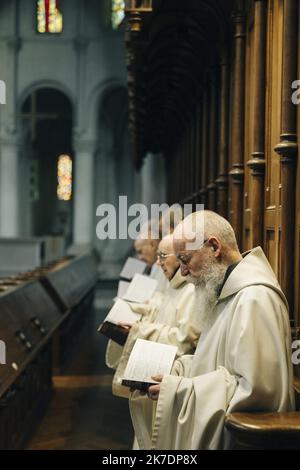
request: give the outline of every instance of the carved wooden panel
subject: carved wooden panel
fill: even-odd
[[[266,109],[266,129],[265,152],[266,156],[265,203],[265,250],[271,264],[276,274],[279,276],[280,224],[281,203],[280,196],[281,187],[280,168],[280,160],[274,149],[280,139],[281,121],[281,95],[282,73],[282,49],[283,45],[282,41],[283,23],[283,0],[269,0],[268,5],[267,46]]]
[[[252,132],[254,115],[253,114],[253,97],[254,75],[253,59],[254,53],[254,34],[253,3],[252,1],[251,10],[247,19],[247,30],[246,53],[246,65],[245,84],[246,88],[245,99],[245,136],[244,165],[245,169],[244,190],[244,205],[243,228],[244,226],[243,247],[244,251],[251,249],[253,245],[252,241],[251,224],[252,187],[250,174],[251,170],[247,165],[253,146],[253,136]]]

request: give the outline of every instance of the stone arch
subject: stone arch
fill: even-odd
[[[107,95],[109,93],[115,89],[120,88],[126,88],[126,83],[120,79],[112,77],[98,84],[91,92],[88,98],[87,103],[87,110],[88,122],[87,129],[90,130],[91,136],[93,138],[97,136],[97,132],[99,113],[103,104],[103,101]]]
[[[22,225],[27,236],[63,235],[69,244],[72,236],[72,222],[73,204],[72,200],[66,204],[57,197],[57,164],[59,155],[68,154],[74,159],[74,153],[72,143],[73,121],[74,121],[73,104],[67,89],[52,81],[40,81],[27,88],[22,94],[18,103],[18,125],[21,145],[19,151],[19,163],[21,176],[20,183],[20,189],[23,194],[21,203]]]
[[[74,111],[75,113],[74,98],[73,94],[69,88],[60,82],[55,80],[40,80],[32,83],[23,90],[20,94],[18,100],[18,111],[20,111],[24,103],[28,96],[29,96],[35,91],[46,88],[50,88],[58,91],[62,93],[69,99],[72,109],[72,113],[75,119]]]

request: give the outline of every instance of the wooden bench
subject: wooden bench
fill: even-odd
[[[86,317],[91,308],[97,272],[96,263],[92,256],[87,255],[76,258],[68,258],[52,263],[47,266],[0,281],[0,338],[6,344],[6,364],[0,366],[0,449],[19,449],[23,447],[45,411],[52,393],[52,368],[55,357],[59,368],[76,345]]]
[[[57,331],[53,339],[54,358],[53,362],[55,373],[59,373],[64,370],[78,342],[78,335],[83,329],[87,315],[91,311],[93,300],[94,290],[97,280],[97,261],[96,257],[93,253],[75,257],[66,257],[42,267],[14,277],[13,280],[21,281],[28,280],[38,280],[55,303],[64,316],[64,320],[61,326]]]
[[[295,377],[296,412],[275,412],[231,413],[226,418],[225,426],[233,439],[235,449],[295,449],[300,450],[300,379]]]

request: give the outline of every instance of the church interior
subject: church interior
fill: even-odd
[[[292,379],[295,402],[293,407],[238,409],[224,416],[224,428],[238,449],[300,449],[300,166],[298,162],[298,138],[300,131],[300,9],[297,0],[0,0],[0,415],[0,450],[131,450],[136,437],[141,447],[127,399],[112,392],[115,370],[107,361],[110,341],[97,331],[115,302],[120,284],[133,278],[121,274],[126,259],[137,259],[139,251],[131,239],[124,237],[99,237],[96,229],[102,204],[118,208],[120,196],[127,196],[127,207],[139,203],[150,209],[152,204],[189,205],[195,211],[199,205],[222,216],[232,225],[241,254],[261,247],[278,281],[288,305],[289,339],[296,357],[292,365]],[[145,274],[157,259],[161,262],[169,256],[159,251],[151,263],[139,256],[147,265]],[[154,280],[162,284],[161,271]]]

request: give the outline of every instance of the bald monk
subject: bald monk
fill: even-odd
[[[152,234],[151,233],[150,221],[149,220],[142,230],[137,240],[135,241],[134,246],[139,259],[147,263],[148,266],[151,267],[151,277],[157,280],[158,283],[157,288],[150,300],[145,303],[138,303],[128,302],[134,312],[143,315],[141,316],[149,315],[152,311],[157,312],[163,301],[168,287],[168,281],[160,268],[156,265],[158,244],[160,240],[151,238]],[[122,355],[123,347],[111,340],[109,340],[107,346],[105,359],[106,364],[109,368],[116,369],[119,363],[121,355]],[[159,272],[158,274],[154,267],[158,268]]]
[[[172,235],[168,235],[160,242],[157,254],[158,264],[168,282],[168,287],[162,303],[159,305],[155,302],[147,304],[130,304],[132,309],[137,312],[142,314],[141,320],[133,325],[123,325],[131,329],[124,348],[112,342],[109,343],[106,354],[106,364],[113,369],[119,366],[114,381],[116,387],[114,389],[117,394],[120,387],[117,384],[117,377],[121,377],[126,367],[127,361],[135,341],[138,338],[154,341],[167,344],[175,344],[178,348],[178,355],[182,355],[188,351],[192,351],[196,347],[200,332],[198,325],[198,317],[196,317],[194,308],[195,302],[195,289],[193,285],[187,283],[185,278],[181,275],[178,262],[173,251],[173,239]],[[121,387],[127,396],[128,389]]]
[[[175,230],[175,253],[180,262],[182,274],[196,286],[196,296],[201,298],[198,314],[202,324],[202,332],[195,354],[183,356],[175,362],[171,375],[155,378],[160,384],[151,386],[148,393],[152,400],[158,400],[151,441],[140,442],[141,448],[168,449],[211,449],[230,448],[231,444],[228,435],[224,429],[224,420],[227,413],[240,411],[289,411],[294,409],[294,399],[289,320],[287,302],[269,263],[260,246],[241,256],[238,248],[234,232],[230,224],[220,216],[210,211],[201,211],[188,216]],[[198,238],[201,230],[205,233],[201,245],[192,250],[187,249],[187,242],[193,236]]]
[[[138,259],[145,262],[151,270],[149,275],[152,278],[157,280],[158,284],[156,291],[153,297],[153,301],[154,301],[159,305],[168,286],[167,282],[161,271],[156,264],[157,256],[157,251],[160,240],[160,236],[159,232],[156,232],[154,224],[151,226],[152,222],[150,219],[142,229],[140,234],[138,238],[134,241],[134,246]]]

